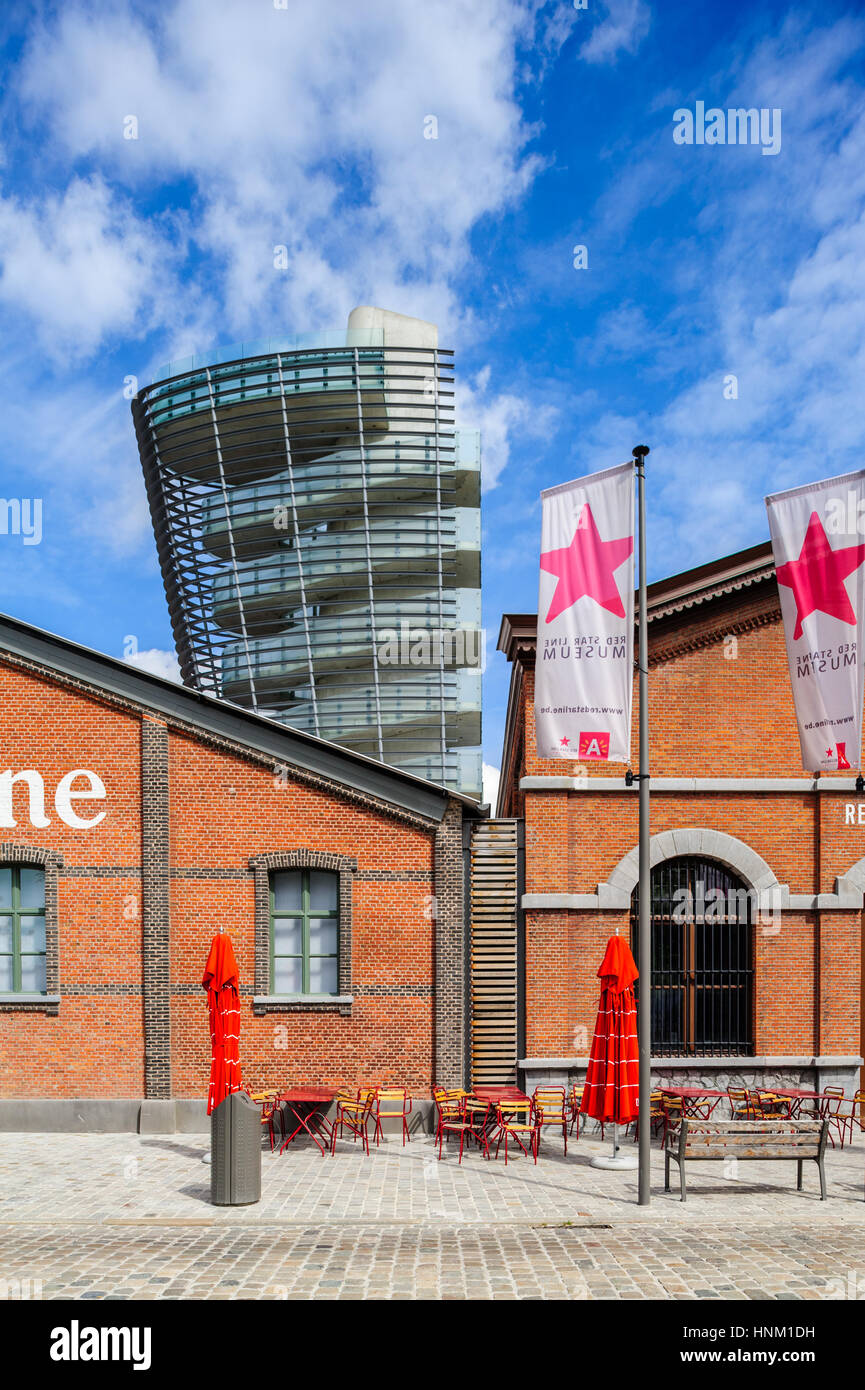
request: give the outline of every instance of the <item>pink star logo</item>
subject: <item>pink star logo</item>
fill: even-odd
[[[567,737],[563,737],[560,741],[560,745],[564,747],[569,746],[571,740]]]
[[[545,622],[550,622],[577,602],[580,597],[587,596],[618,617],[625,617],[625,612],[614,572],[632,554],[633,536],[605,541],[601,540],[590,506],[587,502],[581,512],[571,545],[542,553],[540,559],[541,569],[558,577],[558,581]]]
[[[804,621],[812,612],[819,611],[854,626],[857,618],[843,581],[865,562],[865,543],[833,550],[817,512],[812,512],[799,557],[782,565],[775,570],[778,583],[792,589],[797,612],[793,637],[796,641],[802,634]]]

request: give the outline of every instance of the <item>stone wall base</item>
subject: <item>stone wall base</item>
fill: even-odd
[[[819,1057],[799,1056],[765,1056],[716,1058],[672,1057],[652,1059],[652,1087],[668,1085],[724,1090],[729,1086],[750,1089],[793,1088],[823,1091],[825,1086],[840,1086],[851,1099],[859,1087],[862,1058],[855,1056],[833,1056]],[[531,1058],[518,1062],[523,1089],[530,1095],[538,1085],[569,1086],[585,1080],[588,1058]]]
[[[132,1133],[151,1134],[182,1133],[210,1135],[210,1121],[206,1113],[206,1101],[198,1098],[178,1098],[166,1100],[133,1098],[103,1099],[0,1098],[0,1132],[69,1133]],[[433,1133],[435,1129],[435,1111],[431,1100],[414,1099],[409,1119],[409,1134]],[[390,1121],[384,1124],[385,1136],[400,1137],[399,1123]],[[334,1106],[327,1113],[332,1119]]]

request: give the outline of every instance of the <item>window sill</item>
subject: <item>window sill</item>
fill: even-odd
[[[353,1001],[353,995],[335,996],[323,996],[296,994],[269,996],[253,996],[253,1014],[260,1016],[265,1014],[298,1012],[309,1013],[338,1013],[344,1017],[350,1017]]]
[[[47,994],[25,993],[16,993],[0,994],[0,1012],[41,1012],[47,1015],[55,1015],[59,1014],[60,994]]]

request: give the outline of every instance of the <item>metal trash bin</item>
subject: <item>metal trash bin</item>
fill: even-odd
[[[230,1095],[214,1109],[211,1115],[211,1202],[216,1205],[243,1205],[259,1202],[261,1194],[261,1119],[259,1107],[245,1094],[238,1092]]]

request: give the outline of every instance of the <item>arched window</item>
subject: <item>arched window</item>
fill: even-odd
[[[689,856],[665,860],[651,871],[652,998],[651,1003],[651,1046],[654,1055],[728,1056],[753,1054],[753,895],[735,874],[718,862]],[[631,926],[632,946],[637,956],[639,886],[632,894]]]

